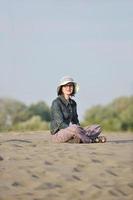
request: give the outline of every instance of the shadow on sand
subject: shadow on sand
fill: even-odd
[[[123,139],[125,140],[108,140],[107,143],[115,143],[120,144],[133,143],[133,142],[132,138],[131,140],[127,140]]]

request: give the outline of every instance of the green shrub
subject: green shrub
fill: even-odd
[[[41,120],[40,116],[33,116],[32,118],[24,122],[21,122],[14,125],[10,130],[15,131],[33,131],[44,130],[48,130],[49,128],[49,123],[46,122]]]

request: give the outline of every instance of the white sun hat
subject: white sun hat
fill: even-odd
[[[73,83],[74,84],[75,92],[76,94],[79,90],[79,86],[74,80],[74,79],[68,76],[65,76],[61,78],[58,85],[57,89],[57,93],[58,95],[61,87],[61,86],[66,85],[68,83]]]

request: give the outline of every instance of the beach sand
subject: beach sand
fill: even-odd
[[[133,134],[127,133],[114,133],[106,134],[108,142],[104,143],[80,144],[63,143],[61,144],[53,144],[50,140],[50,132],[27,132],[25,133],[0,133],[0,200],[75,200],[132,200],[133,198]]]

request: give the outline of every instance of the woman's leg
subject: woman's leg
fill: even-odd
[[[86,135],[91,139],[93,139],[97,138],[100,134],[102,130],[101,131],[101,126],[96,124],[97,125],[93,125],[85,127],[84,130],[86,131]]]
[[[71,139],[75,137],[76,137],[77,141],[80,141],[78,142],[76,143],[80,143],[81,140],[81,142],[86,143],[90,143],[90,140],[88,136],[86,136],[86,131],[82,128],[80,126],[73,124],[75,125],[72,125],[64,129],[62,129],[59,131],[54,135],[52,135],[52,141],[58,143],[62,143],[67,142]]]
[[[77,131],[78,133],[77,128],[78,130],[77,125],[72,125],[64,129],[59,130],[56,134],[52,135],[52,141],[57,143],[61,143],[68,142],[68,141],[76,136],[80,139],[79,134],[78,136]]]

